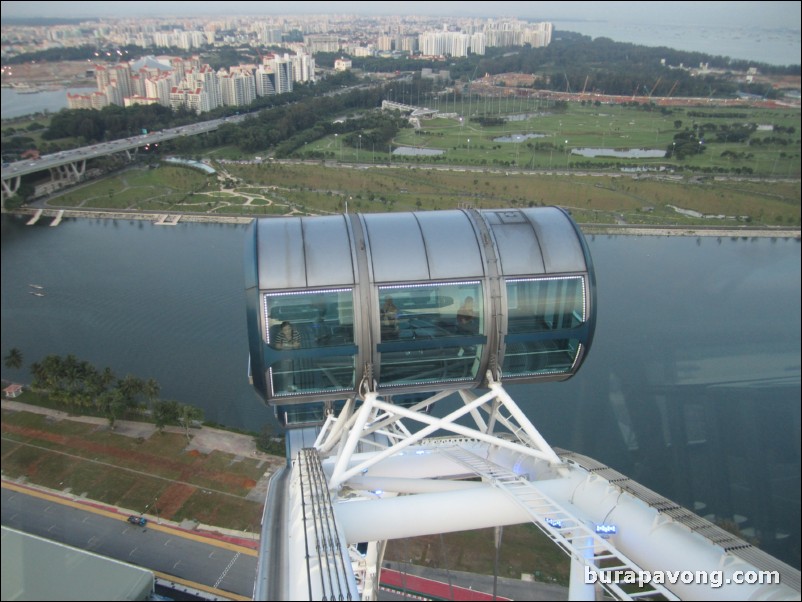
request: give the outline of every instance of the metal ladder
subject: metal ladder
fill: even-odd
[[[310,448],[304,448],[299,451],[296,462],[300,480],[301,500],[307,549],[306,560],[310,599],[335,600],[360,600],[360,594],[353,579],[350,561],[335,519],[326,479],[317,450]]]
[[[634,572],[635,578],[644,570],[594,531],[537,488],[533,483],[496,464],[486,460],[460,447],[455,447],[440,450],[454,460],[465,466],[489,483],[505,492],[530,515],[534,524],[576,561],[589,567],[597,576],[597,582],[618,600],[634,600],[656,596],[668,600],[680,600],[677,596],[661,585],[652,583],[640,585],[627,583],[633,591],[625,591],[619,583],[611,582],[610,575]],[[596,553],[590,557],[585,555],[589,550]],[[584,544],[578,544],[573,542],[589,542]]]

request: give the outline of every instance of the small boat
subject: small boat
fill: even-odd
[[[46,293],[42,292],[34,291],[29,291],[30,293],[31,294],[38,297],[44,297]]]
[[[40,285],[34,284],[29,284],[29,286],[35,289],[43,289],[44,287]]]

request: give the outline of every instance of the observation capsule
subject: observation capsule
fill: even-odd
[[[280,406],[358,396],[365,389],[394,394],[481,387],[489,370],[497,380],[515,383],[564,380],[576,373],[590,348],[595,326],[595,281],[590,254],[580,230],[565,211],[552,207],[509,210],[465,210],[259,219],[252,224],[246,252],[246,294],[252,383],[266,402]]]

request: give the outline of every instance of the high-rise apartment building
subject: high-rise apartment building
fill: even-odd
[[[222,103],[225,106],[247,106],[255,100],[257,95],[256,80],[255,76],[248,70],[243,69],[231,73],[219,72],[218,77],[221,91]]]

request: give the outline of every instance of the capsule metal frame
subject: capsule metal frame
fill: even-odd
[[[488,370],[497,381],[528,382],[564,380],[576,373],[591,347],[596,321],[595,279],[590,252],[579,228],[564,209],[553,207],[523,209],[465,210],[258,219],[252,224],[246,250],[246,297],[252,383],[262,398],[271,405],[288,405],[359,397],[367,390],[393,395],[482,386]]]

